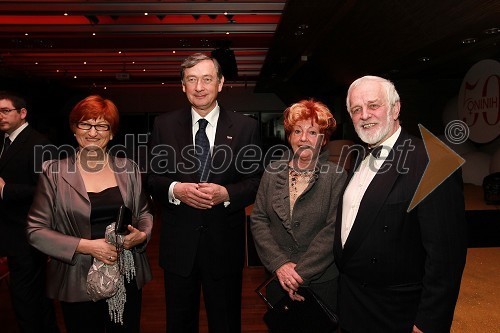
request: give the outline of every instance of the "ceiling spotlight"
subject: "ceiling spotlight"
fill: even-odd
[[[67,16],[68,16],[68,12],[67,14],[66,12],[62,15]]]
[[[143,14],[146,16],[148,16],[148,13],[146,12]]]
[[[426,62],[430,61],[430,58],[428,57],[422,57],[418,59],[420,62]]]
[[[484,33],[486,34],[493,35],[491,34],[496,34],[500,33],[500,28],[492,28],[484,30]]]
[[[77,77],[75,74],[73,78],[76,79]]]
[[[477,40],[474,38],[465,38],[467,39],[463,39],[461,42],[461,44],[472,44],[476,43]]]
[[[294,33],[295,36],[302,36],[306,33],[304,32],[310,27],[306,24],[300,24],[297,28],[297,29]]]
[[[96,35],[95,31],[94,33],[92,33],[93,36],[97,36]]]
[[[25,32],[25,36],[28,36],[30,34],[26,33]]]

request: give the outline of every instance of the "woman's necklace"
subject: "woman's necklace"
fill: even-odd
[[[291,209],[292,210],[296,200],[303,192],[309,184],[314,173],[314,170],[296,170],[290,166],[289,171],[290,197]]]

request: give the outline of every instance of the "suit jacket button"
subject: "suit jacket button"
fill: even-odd
[[[300,223],[299,222],[295,222],[294,225],[294,227],[299,227]]]
[[[377,263],[377,258],[372,258],[371,261],[373,264]]]
[[[383,232],[388,232],[389,227],[386,225],[383,227]]]

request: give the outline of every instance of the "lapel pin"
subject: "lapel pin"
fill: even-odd
[[[231,136],[227,136],[227,139],[232,140],[233,137]]]

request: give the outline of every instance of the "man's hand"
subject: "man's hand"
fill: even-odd
[[[207,209],[213,207],[212,200],[212,196],[203,192],[199,188],[199,184],[193,183],[179,183],[181,182],[175,184],[173,191],[175,198],[188,205],[194,208],[201,209]]]
[[[4,186],[5,186],[5,182],[1,176],[0,179],[0,191],[2,191]]]
[[[147,238],[147,237],[146,233],[141,231],[137,229],[131,225],[128,225],[127,228],[128,229],[130,233],[126,236],[124,237],[123,242],[123,247],[126,249],[130,249],[144,242]]]
[[[198,186],[199,191],[200,191],[210,196],[211,204],[214,206],[219,204],[223,202],[229,201],[229,195],[226,188],[223,186],[217,184],[211,183],[199,183]]]

